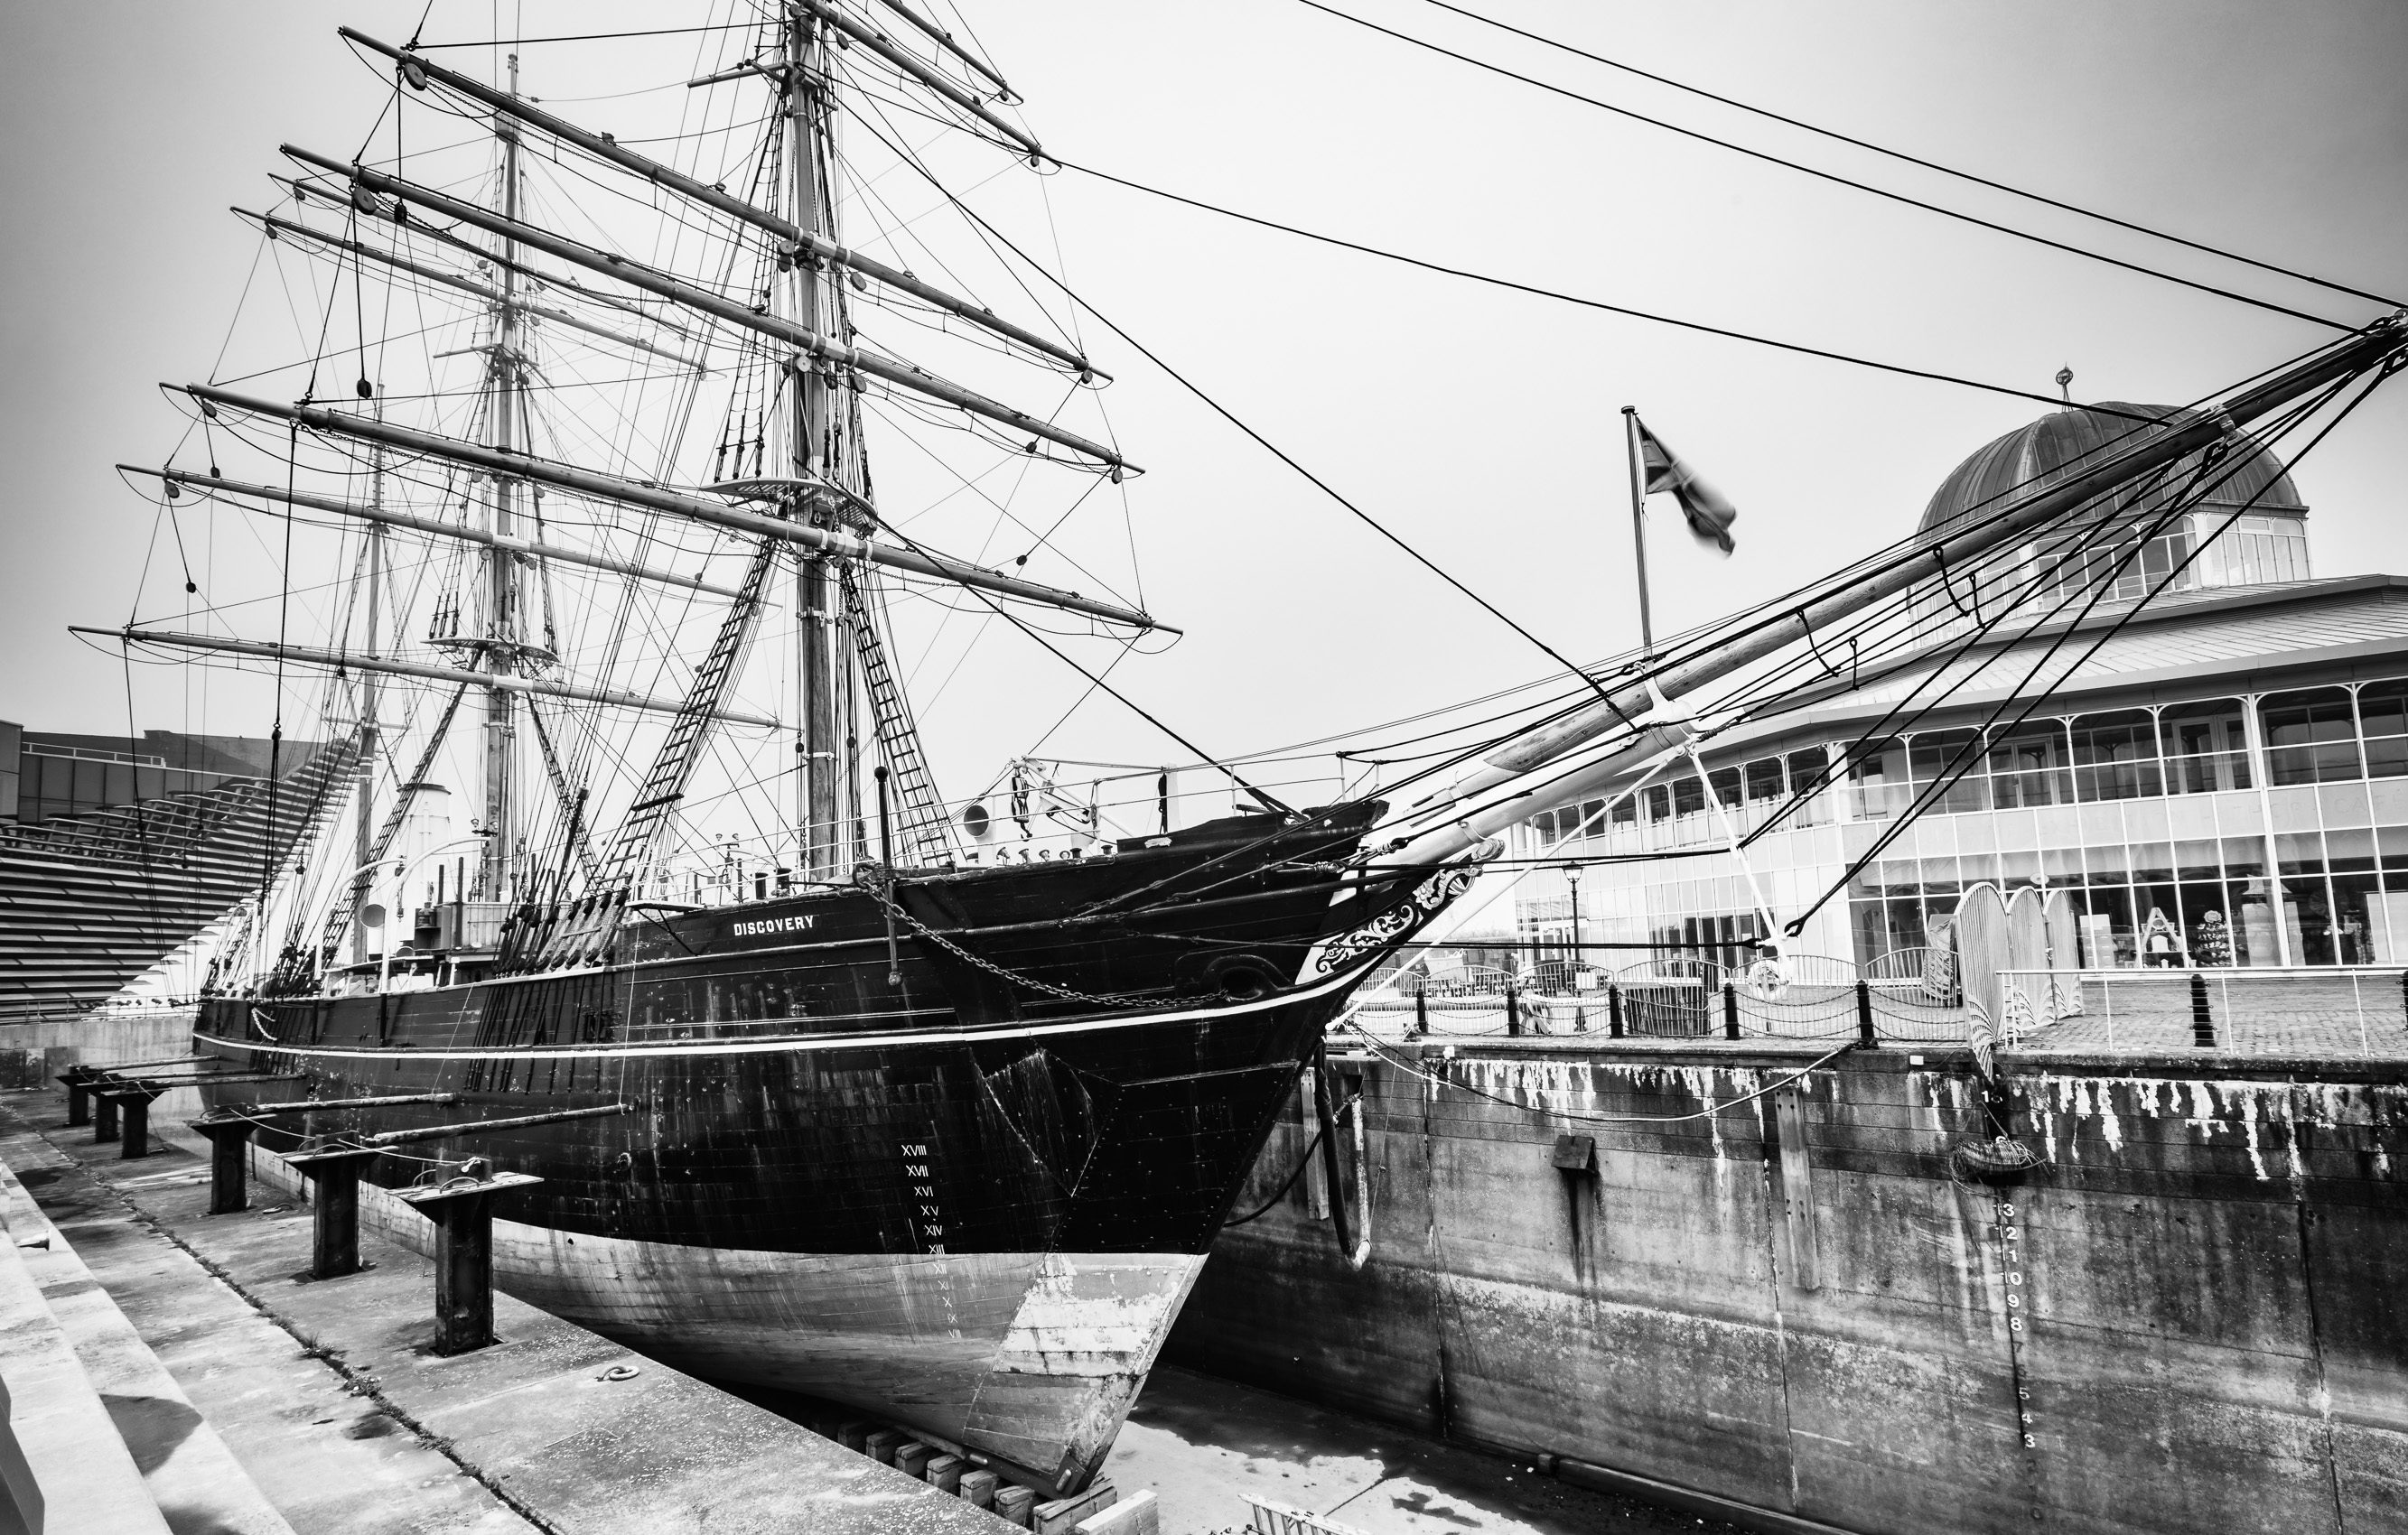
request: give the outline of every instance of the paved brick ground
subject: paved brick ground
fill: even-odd
[[[2218,1051],[2242,1056],[2408,1059],[2408,1012],[2397,976],[2313,978],[2229,976],[2210,969],[2200,972],[2207,984],[2210,1020]],[[2026,1043],[2040,1047],[2125,1052],[2183,1051],[2194,1048],[2192,988],[2188,972],[2135,972],[2129,978],[2086,979],[2082,986],[2084,1012],[2041,1028]]]

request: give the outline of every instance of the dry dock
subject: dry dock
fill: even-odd
[[[2108,1054],[2034,1042],[1996,1058],[2015,1131],[2041,1161],[2017,1182],[1985,1185],[1964,1149],[1982,1136],[1983,1081],[1965,1046],[1854,1049],[1815,1065],[1838,1042],[1480,1037],[1385,1042],[1331,1063],[1369,1110],[1367,1145],[1341,1123],[1343,1212],[1370,1225],[1369,1258],[1357,1271],[1340,1251],[1317,1163],[1274,1201],[1312,1136],[1300,1106],[1275,1133],[1240,1209],[1271,1202],[1260,1218],[1225,1231],[1165,1355],[1167,1360],[1555,1467],[1556,1475],[1711,1511],[1753,1529],[1882,1534],[2252,1530],[2360,1535],[2408,1528],[2408,1102],[2401,1060],[2149,1048]]]

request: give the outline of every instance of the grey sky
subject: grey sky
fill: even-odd
[[[2278,362],[2328,332],[1818,184],[1465,69],[1282,0],[1168,7],[1060,0],[966,7],[1048,145],[1066,157],[1283,220],[1619,303],[2038,391],[2070,363],[2078,397],[2182,401]],[[1956,461],[2043,407],[1673,333],[1312,248],[1066,173],[1047,187],[1073,284],[1254,424],[1563,650],[1596,657],[1634,641],[1618,407],[1630,403],[1741,506],[1736,558],[1702,556],[1658,513],[1658,627],[1698,623],[1898,537]],[[399,40],[419,5],[18,3],[0,18],[1,458],[13,471],[0,511],[0,716],[51,729],[123,730],[128,713],[121,663],[64,632],[127,615],[144,561],[175,559],[108,465],[162,458],[181,428],[153,382],[208,376],[254,249],[225,205],[261,206],[280,139],[348,149],[378,112],[380,86],[332,36],[339,21]],[[2028,187],[2377,291],[2408,291],[2408,8],[2392,4],[1580,5],[1477,0],[1476,8],[1714,90]],[[1212,748],[1238,751],[1465,697],[1542,670],[1542,657],[1395,553],[1091,325],[1118,436],[1151,471],[1132,493],[1149,601],[1193,637],[1112,675]],[[2027,227],[2356,321],[2377,309],[1888,166],[1455,21],[1414,0],[1346,0],[1349,8],[1570,87]],[[2302,470],[2317,574],[2408,569],[2401,489],[2408,398],[2395,385]],[[1031,648],[1024,689],[982,683],[930,734],[938,760],[977,776],[1078,692]],[[683,65],[677,50],[615,43],[529,50],[530,90],[561,97],[659,83]],[[526,34],[680,24],[710,6],[527,4]],[[1148,761],[1166,750],[1143,725],[1097,701],[1053,747]],[[169,676],[137,676],[137,723],[179,724],[187,695]],[[437,0],[429,39],[491,36],[492,7]],[[194,726],[260,730],[228,707]],[[562,108],[609,127],[613,105]]]

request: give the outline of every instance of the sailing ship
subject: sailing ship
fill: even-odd
[[[2232,430],[2387,365],[2404,345],[2396,321],[2369,328],[2226,399],[2151,423],[1965,525],[1854,566],[1742,619],[1574,677],[1403,802],[1368,792],[1291,808],[1225,763],[1232,813],[1175,825],[1166,789],[1145,826],[1060,793],[1022,762],[1007,814],[939,795],[889,641],[888,590],[950,590],[1001,616],[1051,609],[1126,635],[1161,628],[1151,613],[925,547],[872,485],[867,400],[936,415],[1068,471],[1115,483],[1136,471],[1116,446],[929,373],[860,339],[854,305],[875,297],[1080,386],[1103,377],[1082,348],[845,243],[838,98],[874,66],[879,89],[1035,166],[1044,158],[995,64],[901,0],[796,0],[764,13],[752,53],[692,85],[767,92],[743,192],[567,121],[519,92],[513,57],[497,84],[346,28],[343,37],[393,74],[395,101],[423,98],[492,138],[491,196],[413,178],[408,162],[288,149],[290,208],[256,218],[268,238],[395,291],[458,302],[479,325],[469,403],[377,389],[363,367],[355,402],[286,401],[220,384],[182,385],[211,462],[132,472],[263,517],[356,526],[346,631],[321,643],[128,626],[93,632],[145,651],[226,656],[322,678],[326,733],[357,767],[351,804],[325,806],[316,862],[271,872],[195,1025],[203,1054],[306,1079],[309,1098],[453,1101],[327,1110],[262,1127],[263,1145],[477,1120],[445,1154],[540,1177],[496,1223],[495,1269],[513,1293],[703,1374],[816,1394],[883,1414],[1056,1494],[1093,1478],[1281,1108],[1353,990],[1463,896],[1508,826],[1640,775],[1717,729],[1716,691],[1986,559],[2080,544],[2100,497],[2204,457]],[[570,332],[621,356],[724,377],[727,405],[706,474],[686,475],[671,434],[647,475],[621,439],[565,432],[602,462],[536,448],[540,334]],[[606,623],[607,658],[562,643],[547,615],[552,573],[723,604],[683,665],[677,697],[643,691],[617,647],[642,627],[632,604]],[[731,730],[792,739],[784,823],[738,852],[700,831],[709,746]],[[632,198],[710,256],[686,268],[535,217],[524,162],[573,164],[595,197]],[[476,828],[452,838],[437,775],[465,706],[480,716]],[[783,719],[743,696],[762,618],[790,597],[795,621]],[[395,547],[436,551],[425,642],[404,647]],[[994,828],[1052,815],[1069,833],[1052,857],[999,854]],[[663,527],[710,534],[740,576],[694,575]],[[216,439],[245,438],[284,470],[252,480],[218,472]],[[663,721],[641,772],[596,746],[647,718]],[[423,1164],[388,1157],[374,1183],[406,1186]]]

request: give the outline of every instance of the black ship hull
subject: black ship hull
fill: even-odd
[[[1336,873],[1377,808],[1360,805],[1291,830],[1266,817],[1124,858],[898,880],[893,888],[830,892],[629,923],[606,964],[383,995],[205,1002],[197,1035],[204,1051],[305,1077],[318,1098],[456,1092],[458,1103],[316,1113],[260,1132],[271,1151],[309,1134],[452,1124],[625,1102],[631,1113],[461,1135],[397,1149],[539,1175],[496,1227],[498,1275],[512,1292],[698,1372],[834,1398],[900,1420],[1062,1491],[1084,1485],[1101,1460],[1319,1032],[1367,972],[1469,883],[1468,869],[1383,883]],[[363,1206],[396,1237],[423,1244],[423,1222],[372,1188]],[[409,1184],[428,1164],[394,1155],[374,1174],[384,1189]]]

